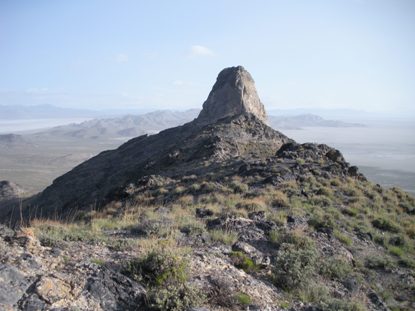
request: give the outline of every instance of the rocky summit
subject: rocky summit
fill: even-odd
[[[97,310],[202,311],[225,310],[316,311],[364,311],[415,310],[415,198],[397,188],[384,188],[367,180],[355,166],[349,164],[340,151],[323,144],[297,143],[267,125],[265,112],[256,92],[252,76],[242,67],[231,67],[221,72],[198,117],[192,122],[151,135],[134,138],[117,149],[103,152],[55,180],[51,186],[3,219],[9,224],[15,219],[15,227],[0,226],[0,310]]]
[[[256,91],[252,77],[242,66],[225,68],[219,75],[197,119],[184,125],[163,131],[156,135],[144,135],[131,140],[112,151],[106,151],[78,166],[68,173],[58,178],[34,200],[32,206],[36,206],[36,210],[43,215],[57,213],[61,216],[72,215],[80,210],[99,208],[120,194],[129,183],[134,183],[144,176],[157,174],[169,177],[176,175],[206,174],[230,161],[245,159],[263,158],[273,155],[279,147],[290,141],[286,136],[266,125],[266,113]]]
[[[203,105],[203,109],[197,119],[198,123],[213,123],[224,117],[233,116],[248,113],[253,115],[263,122],[266,122],[266,114],[265,109],[257,94],[254,82],[249,72],[241,66],[224,69],[220,72],[214,85],[207,99]]]

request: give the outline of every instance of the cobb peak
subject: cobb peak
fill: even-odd
[[[258,96],[253,78],[247,70],[241,66],[224,68],[219,74],[215,83],[207,99],[203,104],[203,108],[197,119],[198,122],[208,124],[213,123],[222,118],[247,113],[253,114],[259,119],[264,122],[266,122],[266,114],[265,109]]]

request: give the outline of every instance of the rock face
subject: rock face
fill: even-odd
[[[97,156],[83,163],[68,173],[58,178],[29,205],[44,215],[55,213],[62,215],[93,207],[98,208],[119,195],[129,183],[133,183],[144,176],[153,175],[161,175],[167,177],[178,175],[204,175],[230,161],[241,159],[263,158],[273,155],[283,144],[291,141],[289,138],[265,124],[266,114],[263,106],[258,97],[252,77],[243,67],[233,67],[222,70],[198,118],[184,125],[163,131],[156,135],[145,135],[132,139],[115,150],[103,152]],[[35,215],[28,208],[27,214]]]
[[[0,225],[0,310],[114,310],[145,310],[146,291],[142,285],[128,278],[119,272],[90,262],[91,258],[99,254],[106,253],[111,256],[106,248],[97,248],[90,245],[80,252],[78,243],[68,247],[60,244],[61,249],[42,246],[34,237],[26,235],[22,232],[16,232]],[[95,248],[93,253],[89,252]]]
[[[265,109],[258,96],[255,86],[254,81],[248,71],[247,71],[241,66],[225,68],[220,72],[214,85],[207,99],[203,104],[203,108],[197,120],[198,122],[207,124],[214,123],[218,120],[225,117],[246,113],[254,114],[261,121],[266,122],[266,114]]]
[[[0,306],[8,305],[12,305],[16,303],[24,293],[29,286],[29,282],[24,278],[23,274],[13,267],[2,264],[0,264]]]

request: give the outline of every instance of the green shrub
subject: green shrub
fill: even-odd
[[[160,286],[171,281],[184,282],[187,280],[187,262],[181,258],[181,256],[171,253],[163,251],[164,252],[152,251],[143,258],[137,258],[130,261],[126,264],[125,273],[127,274],[136,280],[151,286]]]
[[[406,267],[411,269],[415,269],[415,259],[404,256],[399,261],[399,265],[403,267]]]
[[[254,272],[258,268],[255,263],[250,257],[243,253],[239,251],[232,251],[230,255],[231,260],[234,266],[238,268],[243,270],[248,273],[250,272]]]
[[[342,210],[343,215],[344,214],[352,217],[355,217],[359,214],[359,210],[357,208],[353,207],[349,207]]]
[[[268,239],[271,243],[275,244],[279,244],[280,240],[280,235],[281,233],[277,230],[271,230],[268,234]]]
[[[404,235],[394,235],[396,236],[391,236],[388,241],[388,243],[389,245],[402,247],[406,245],[407,243],[407,242]]]
[[[248,294],[244,293],[237,293],[235,297],[238,303],[239,304],[245,306],[251,304],[251,298]]]
[[[206,193],[209,193],[214,192],[219,190],[219,186],[216,183],[212,182],[203,182],[200,187],[200,190]]]
[[[414,241],[415,239],[415,223],[413,222],[411,222],[407,225],[405,225],[405,231],[409,238],[413,239]]]
[[[298,291],[297,295],[303,303],[309,303],[313,304],[317,308],[311,308],[313,309],[325,311],[367,311],[366,307],[360,302],[354,299],[342,299],[342,300],[331,297],[329,291],[326,287],[320,286],[316,284],[311,284],[311,285]]]
[[[301,158],[297,158],[296,161],[298,165],[304,165],[306,163],[305,159]]]
[[[412,202],[412,204],[407,202],[401,202],[399,205],[405,212],[411,215],[414,215],[415,213],[415,206],[414,206]]]
[[[93,258],[92,260],[91,258],[91,263],[93,263],[99,266],[103,266],[105,264],[105,260],[98,258]]]
[[[333,195],[333,191],[332,189],[328,187],[323,186],[319,188],[316,193],[318,195],[330,197]]]
[[[249,188],[249,186],[248,185],[238,181],[234,181],[230,184],[230,188],[236,193],[243,193],[241,194],[248,192]]]
[[[397,246],[388,246],[388,249],[391,254],[397,256],[397,257],[401,257],[403,256],[405,252],[404,251],[401,247]]]
[[[324,195],[315,195],[308,201],[313,205],[323,207],[327,207],[331,205],[332,204],[332,200],[328,197]]]
[[[107,243],[106,243],[109,249],[110,249],[113,251],[122,251],[131,250],[137,246],[138,242],[137,241],[139,240],[125,239],[118,239],[111,238],[113,239],[109,239]]]
[[[343,183],[338,179],[340,178],[334,178],[330,180],[330,185],[333,186],[337,187],[341,185]]]
[[[271,230],[268,235],[268,237],[269,241],[278,246],[282,245],[284,243],[292,244],[299,248],[313,248],[314,246],[313,241],[305,236],[303,236],[301,232],[299,232],[293,231],[293,232],[282,230]]]
[[[335,223],[331,215],[318,213],[314,213],[309,220],[308,223],[310,226],[314,227],[314,229],[318,231],[322,231],[333,230],[335,227]]]
[[[37,238],[38,238],[42,245],[51,247],[60,245],[64,241],[85,241],[91,243],[95,243],[105,241],[105,238],[101,230],[94,230],[90,226],[82,224],[66,224],[57,222],[47,221],[44,222],[37,222],[34,226],[34,231]]]
[[[167,189],[163,187],[161,187],[157,188],[154,192],[154,195],[159,196],[163,196],[169,193],[170,191]]]
[[[356,189],[352,183],[348,182],[341,184],[341,189],[340,189],[346,196],[353,197],[357,196],[359,193],[357,189]]]
[[[282,226],[286,224],[287,220],[287,213],[284,211],[278,210],[280,211],[271,211],[267,213],[266,212],[266,217],[267,221],[270,221],[274,223],[278,226]]]
[[[321,301],[319,305],[322,310],[327,311],[366,311],[367,309],[362,303],[355,301],[351,301],[332,298],[322,302]]]
[[[227,245],[231,245],[235,243],[238,238],[238,234],[236,232],[228,230],[222,230],[218,229],[220,230],[214,230],[210,231],[210,235],[213,241],[220,242]]]
[[[252,212],[257,211],[264,210],[265,207],[263,203],[262,202],[258,202],[251,200],[244,202],[240,202],[236,204],[236,208],[240,209],[244,209],[248,211],[248,212]]]
[[[314,283],[312,283],[305,287],[301,288],[297,290],[296,295],[301,302],[306,303],[319,303],[327,300],[329,296],[329,292],[327,288]]]
[[[284,208],[289,207],[289,200],[287,196],[284,192],[280,191],[275,191],[272,196],[272,201],[271,203],[273,207],[278,208]]]
[[[194,183],[190,185],[189,190],[193,193],[195,193],[199,192],[200,188],[201,190],[201,185],[197,183]]]
[[[199,291],[184,283],[176,283],[174,284],[167,284],[166,286],[159,288],[151,288],[148,293],[149,299],[149,303],[151,310],[158,310],[162,311],[166,310],[171,311],[187,311],[190,307],[195,306],[202,304],[204,299],[203,295]]]
[[[373,237],[374,242],[382,246],[385,246],[386,244],[386,240],[384,236],[380,234],[376,233],[375,234],[374,232]]]
[[[179,185],[175,187],[172,192],[174,193],[172,194],[178,195],[183,194],[186,190],[187,189],[183,186],[181,186]]]
[[[287,301],[279,301],[278,306],[283,309],[289,309],[290,305],[291,304]]]
[[[168,217],[164,215],[159,216],[146,217],[143,217],[138,224],[137,224],[132,228],[132,232],[136,234],[148,236],[152,236],[161,237],[165,238],[174,234],[174,228],[172,220]]]
[[[315,266],[317,254],[314,246],[304,247],[299,247],[296,245],[287,243],[283,243],[279,249],[274,268],[273,269],[273,274],[276,285],[286,290],[290,290],[304,286],[307,284],[312,275],[315,270]]]
[[[387,231],[395,233],[399,232],[399,226],[391,220],[386,218],[377,218],[372,221],[372,225],[378,229],[382,230],[383,231]]]
[[[352,268],[348,262],[343,259],[337,258],[330,258],[332,259],[327,259],[322,261],[320,265],[320,274],[331,279],[338,279],[340,280],[346,277],[352,270]]]
[[[149,307],[153,310],[160,310],[178,311],[187,310],[191,307],[202,303],[204,297],[198,290],[187,285],[188,277],[188,264],[181,254],[170,251],[162,250],[164,251],[152,251],[142,258],[133,259],[126,264],[123,273],[149,287],[148,294],[148,301]]]
[[[339,241],[345,245],[350,246],[352,245],[353,241],[350,237],[344,234],[337,230],[334,230],[333,234]]]
[[[370,269],[379,270],[390,270],[395,267],[395,264],[389,258],[382,256],[373,256],[371,257],[367,257],[365,261],[365,266]]]

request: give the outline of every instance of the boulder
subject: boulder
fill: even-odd
[[[139,310],[144,307],[146,299],[146,292],[143,286],[122,274],[103,267],[100,267],[95,274],[89,277],[85,289],[98,301],[104,310]]]
[[[30,281],[20,272],[15,268],[8,265],[0,264],[0,310],[6,310],[10,309],[19,301],[30,285]]]
[[[63,299],[68,299],[71,295],[71,286],[65,282],[53,276],[42,276],[36,284],[36,292],[39,297],[43,300],[51,304]]]

